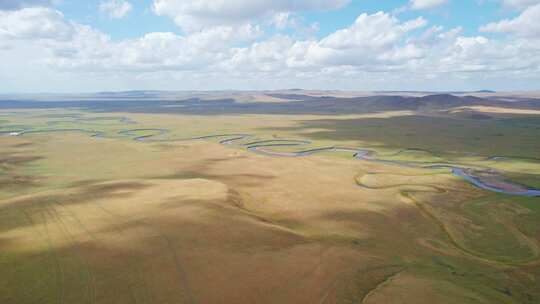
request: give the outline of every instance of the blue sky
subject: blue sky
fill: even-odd
[[[181,33],[181,29],[178,28],[171,19],[158,16],[152,12],[152,1],[146,0],[131,1],[133,9],[124,17],[120,19],[111,18],[104,13],[99,11],[99,5],[104,1],[95,0],[83,1],[65,0],[57,5],[58,9],[63,12],[67,19],[75,20],[81,23],[90,25],[95,28],[107,33],[114,39],[137,38],[149,32],[165,32],[167,31]]]
[[[291,87],[358,90],[462,90],[486,88],[500,90],[537,90],[540,77],[540,0],[409,0],[393,1],[359,0],[134,0],[6,0],[0,3],[0,63],[4,68],[0,70],[0,92],[65,92],[140,89],[197,90],[210,89],[274,89]]]
[[[178,33],[182,33],[182,29],[177,26],[171,19],[158,16],[152,12],[152,0],[131,1],[133,10],[120,20],[110,18],[105,14],[97,12],[98,6],[104,1],[96,0],[82,1],[64,0],[55,6],[68,18],[93,27],[107,33],[115,39],[134,38],[141,36],[149,32],[169,31]],[[460,26],[464,28],[464,32],[471,35],[478,33],[478,28],[484,24],[506,18],[517,16],[520,12],[503,6],[497,1],[487,1],[462,0],[458,1],[450,1],[442,6],[428,11],[412,10],[405,11],[400,14],[403,18],[414,18],[422,16],[434,24],[438,24],[448,28]],[[320,38],[337,30],[348,26],[362,13],[374,13],[381,11],[392,12],[408,5],[408,1],[352,0],[348,5],[336,10],[302,12],[298,14],[309,23],[318,23],[321,29],[316,34]]]

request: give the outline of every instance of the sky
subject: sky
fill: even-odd
[[[0,93],[59,93],[140,90],[260,90],[293,88],[351,90],[420,90],[439,91],[472,90],[523,91],[540,90],[540,0],[86,0],[0,0]]]

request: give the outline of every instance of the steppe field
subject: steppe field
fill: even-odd
[[[111,96],[4,97],[0,104],[0,304],[202,303],[415,303],[540,303],[540,100],[536,95],[472,94],[374,94],[347,92],[278,91],[193,93],[185,96],[139,96],[134,93]]]

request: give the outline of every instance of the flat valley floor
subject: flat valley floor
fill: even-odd
[[[535,111],[476,108],[483,116],[465,117],[459,114],[425,115],[409,111],[391,111],[366,114],[331,115],[239,114],[207,115],[186,114],[101,112],[66,109],[24,109],[0,110],[0,303],[89,303],[441,303],[540,303],[540,198],[485,190],[453,174],[447,164],[494,174],[490,184],[505,184],[506,189],[540,189],[540,116]],[[359,149],[367,149],[372,156],[359,159]]]

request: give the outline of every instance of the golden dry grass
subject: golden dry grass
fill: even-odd
[[[535,258],[525,250],[540,241],[534,235],[515,225],[516,218],[533,214],[531,210],[499,206],[499,197],[493,197],[487,202],[473,200],[485,198],[486,193],[444,173],[327,156],[296,158],[268,157],[209,141],[188,141],[161,143],[140,143],[123,138],[95,139],[83,134],[38,134],[21,137],[0,137],[5,180],[12,183],[15,176],[31,178],[33,182],[1,191],[0,203],[0,303],[394,303],[519,303],[528,298],[537,299],[540,292],[534,283],[540,276],[537,264],[511,264],[515,260]],[[240,132],[242,125],[265,126],[295,126],[295,118],[286,116],[186,117],[138,114],[130,116],[145,126],[170,128],[179,134],[194,136],[214,133],[219,125],[219,133]],[[522,253],[501,261],[494,256],[501,252],[469,243],[474,239],[464,227],[476,227],[483,238],[521,244]],[[490,225],[476,216],[491,207],[489,215],[505,225]]]
[[[472,106],[470,107],[462,107],[451,110],[451,113],[457,113],[465,111],[474,111],[483,113],[504,114],[511,114],[534,115],[540,115],[540,110],[527,109],[507,108],[498,107],[480,106]]]

